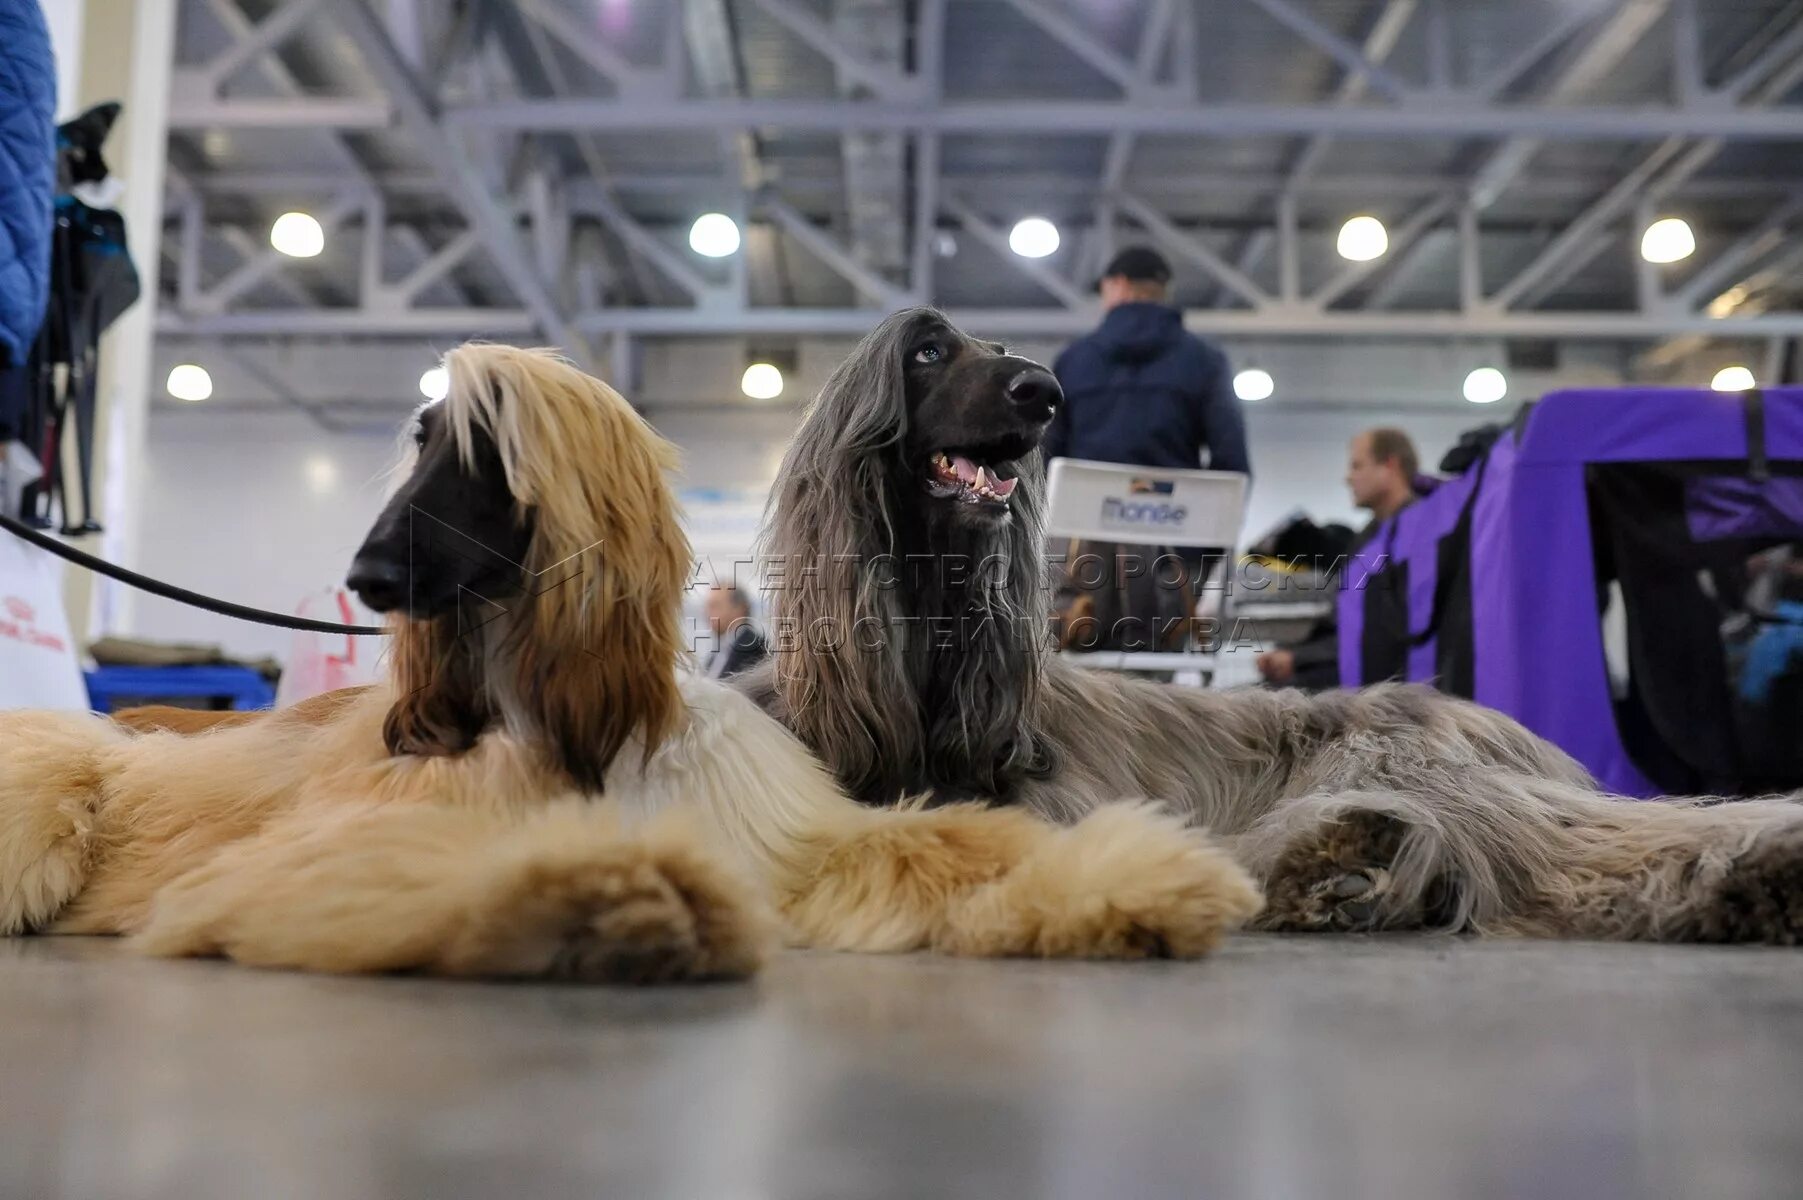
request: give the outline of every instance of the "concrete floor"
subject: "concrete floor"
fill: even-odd
[[[53,1200],[327,1197],[922,1198],[1431,1198],[1435,1200],[1803,1196],[1803,953],[1770,950],[1244,937],[1207,964],[1116,966],[789,954],[754,985],[643,991],[335,979],[253,971],[221,964],[137,962],[106,941],[0,940],[0,1196]]]

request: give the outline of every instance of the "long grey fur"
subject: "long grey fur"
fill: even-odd
[[[1260,689],[1190,690],[1073,668],[1048,643],[1043,471],[1036,452],[1022,462],[1010,518],[987,533],[935,524],[903,447],[909,421],[901,355],[909,331],[932,310],[906,310],[883,321],[825,383],[786,456],[768,516],[762,552],[783,571],[772,597],[778,643],[772,661],[741,684],[790,727],[864,800],[885,804],[919,791],[1020,803],[1064,821],[1107,801],[1148,796],[1223,837],[1273,897],[1262,922],[1270,928],[1446,928],[1499,934],[1629,939],[1795,941],[1803,926],[1803,809],[1788,798],[1726,803],[1703,800],[1632,801],[1603,794],[1574,760],[1501,713],[1414,686],[1389,685],[1317,695]],[[873,561],[922,551],[1006,564],[983,581],[951,587],[941,576],[884,587]],[[1374,883],[1359,921],[1334,921],[1335,887],[1351,871]],[[923,621],[977,618],[986,624],[948,649],[924,644]],[[883,630],[883,636],[833,643],[829,628]],[[1357,829],[1386,831],[1361,848]]]

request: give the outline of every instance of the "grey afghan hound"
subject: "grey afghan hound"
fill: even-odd
[[[908,309],[884,320],[826,382],[782,465],[765,534],[778,638],[773,660],[741,685],[800,736],[863,802],[885,805],[926,789],[943,799],[985,798],[1069,820],[1122,796],[1156,799],[1224,838],[1268,891],[1263,928],[1306,930],[1436,928],[1528,936],[1795,943],[1803,932],[1803,808],[1790,800],[1637,802],[1602,794],[1578,763],[1502,714],[1415,686],[1391,685],[1319,695],[1267,690],[1194,691],[1074,669],[1051,653],[1040,438],[1062,394],[1044,368],[964,335],[933,309]]]

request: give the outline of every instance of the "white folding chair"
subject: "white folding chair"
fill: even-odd
[[[1154,468],[1057,457],[1049,464],[1047,533],[1051,537],[1154,546],[1203,547],[1225,551],[1220,568],[1224,575],[1232,570],[1244,512],[1247,477],[1238,472]],[[1198,685],[1214,672],[1215,654],[1203,652],[1119,651],[1065,652],[1072,664],[1093,669],[1177,672],[1177,682]],[[1209,587],[1205,578],[1198,587],[1198,608]],[[1218,614],[1225,621],[1225,603]]]

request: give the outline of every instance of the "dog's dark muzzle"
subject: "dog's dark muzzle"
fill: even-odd
[[[378,613],[387,613],[406,607],[410,598],[410,577],[405,558],[391,553],[387,549],[366,544],[353,561],[345,584],[368,608]]]
[[[1042,367],[1035,365],[1018,371],[1009,378],[1005,386],[1005,396],[1022,418],[1041,423],[1049,422],[1063,399],[1061,386],[1051,372]]]

